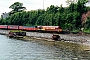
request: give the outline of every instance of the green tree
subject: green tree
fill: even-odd
[[[46,26],[44,25],[48,26],[46,25],[52,26],[50,25],[54,26],[56,25],[61,26],[61,28],[65,29],[69,28],[67,29],[73,30],[80,29],[82,25],[81,22],[81,17],[84,12],[86,14],[87,11],[90,10],[90,7],[85,6],[85,4],[89,1],[87,0],[79,0],[76,2],[73,0],[69,0],[67,1],[71,3],[69,5],[68,7],[62,7],[62,5],[59,6],[61,7],[52,5],[45,10],[40,9],[36,10],[27,11],[27,12],[22,9],[21,8],[21,7],[24,8],[22,3],[18,2],[16,2],[9,7],[13,9],[11,12],[12,13],[13,11],[13,14],[4,20],[1,20],[0,18],[0,24],[18,25],[31,26],[39,25],[43,25]],[[90,25],[89,21],[90,23],[90,18],[87,18],[89,19],[85,22],[85,26],[88,27],[90,26]],[[88,14],[90,14],[89,12]]]
[[[63,8],[61,4],[60,7],[59,6],[58,11],[59,13],[63,13],[65,11],[64,6]]]
[[[56,13],[58,10],[58,6],[50,5],[52,6],[48,7],[46,12],[49,13]]]
[[[67,5],[69,5],[73,3],[74,3],[78,2],[74,0],[66,0]]]
[[[16,2],[9,7],[10,8],[13,10],[9,13],[11,14],[15,14],[14,13],[23,11],[27,8],[25,7],[23,7],[23,3],[17,2]]]

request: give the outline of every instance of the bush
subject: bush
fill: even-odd
[[[84,29],[84,33],[86,33],[90,34],[90,28],[88,29]]]

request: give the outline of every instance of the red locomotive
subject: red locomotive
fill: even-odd
[[[62,28],[59,26],[37,26],[37,29],[42,31],[49,32],[62,32]]]
[[[24,26],[12,25],[0,25],[0,29],[4,29],[13,30],[19,30],[32,31],[37,31],[50,32],[58,32],[58,33],[62,32],[62,28],[59,26]]]

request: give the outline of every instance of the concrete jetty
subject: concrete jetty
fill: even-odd
[[[0,30],[0,34],[7,35],[9,32],[9,30]]]

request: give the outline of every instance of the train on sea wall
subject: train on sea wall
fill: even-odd
[[[54,32],[61,33],[62,32],[62,28],[59,26],[24,26],[12,25],[0,25],[0,29],[15,30],[20,30],[29,31],[33,31],[46,32]]]

